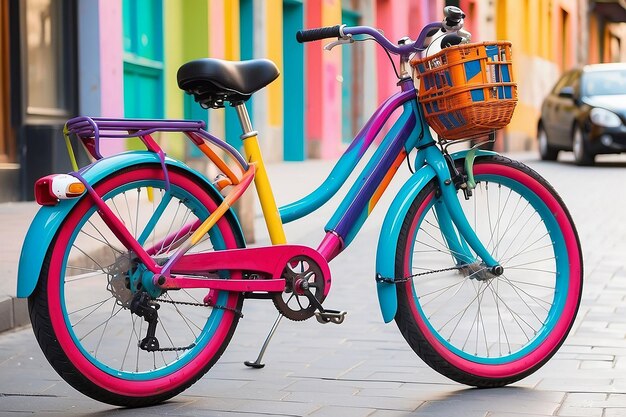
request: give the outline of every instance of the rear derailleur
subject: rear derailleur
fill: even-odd
[[[143,350],[150,352],[160,351],[159,342],[155,335],[158,322],[158,310],[161,306],[150,298],[147,292],[140,291],[134,295],[130,305],[130,312],[142,318],[148,323],[148,328],[146,337],[139,342],[139,347]]]

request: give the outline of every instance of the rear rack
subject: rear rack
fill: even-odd
[[[162,153],[163,151],[150,135],[156,132],[184,132],[198,147],[207,141],[231,155],[240,164],[244,171],[248,169],[248,164],[243,156],[233,147],[224,141],[213,136],[205,130],[206,125],[204,121],[194,120],[133,119],[119,119],[81,116],[68,120],[65,125],[64,134],[69,145],[69,135],[74,134],[80,139],[90,154],[97,160],[104,158],[100,151],[100,138],[126,138],[137,137],[144,143],[148,150],[157,153]],[[72,150],[70,157],[75,161]]]

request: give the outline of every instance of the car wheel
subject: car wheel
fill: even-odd
[[[547,134],[544,128],[540,125],[538,129],[537,134],[539,149],[540,156],[542,160],[548,160],[552,161],[556,160],[558,156],[559,150],[549,145],[548,140]]]
[[[575,161],[577,165],[592,165],[594,162],[595,156],[588,151],[583,132],[579,126],[574,127],[573,140],[573,150]]]

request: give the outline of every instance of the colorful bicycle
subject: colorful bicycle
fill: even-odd
[[[259,147],[245,107],[246,99],[280,75],[274,63],[263,59],[236,63],[206,58],[187,63],[178,71],[178,84],[204,107],[219,108],[230,102],[241,120],[244,155],[204,130],[203,122],[179,120],[138,120],[79,117],[66,122],[65,134],[78,136],[95,162],[73,172],[41,178],[36,184],[36,200],[43,205],[28,231],[19,265],[18,296],[28,298],[33,329],[42,350],[56,371],[74,388],[100,401],[125,406],[141,406],[161,402],[185,390],[212,367],[226,348],[241,317],[244,298],[271,298],[280,314],[254,366],[261,367],[261,357],[282,316],[298,321],[316,317],[319,322],[341,324],[346,314],[323,306],[332,284],[329,263],[351,243],[396,172],[413,151],[416,170],[394,198],[383,223],[376,256],[376,283],[384,322],[395,321],[409,345],[431,367],[455,381],[479,387],[497,387],[517,381],[539,369],[560,347],[572,326],[581,298],[583,265],[578,235],[567,209],[553,188],[532,169],[499,155],[475,148],[450,154],[447,146],[460,140],[481,138],[508,123],[516,98],[511,69],[510,43],[464,44],[463,15],[458,8],[447,8],[444,22],[426,25],[415,42],[405,38],[395,45],[374,28],[337,26],[298,32],[299,42],[337,37],[336,46],[372,38],[388,52],[399,56],[399,91],[382,104],[348,148],[324,183],[307,197],[283,207],[276,206]],[[282,224],[304,217],[326,203],[339,190],[396,108],[402,111],[325,227],[326,235],[317,248],[287,244]],[[181,162],[167,157],[153,137],[154,132],[183,132],[221,171],[213,182]],[[247,249],[241,227],[231,206],[254,181],[272,245]],[[101,157],[102,139],[137,136],[148,149]],[[422,59],[410,59],[426,45],[452,46]],[[419,96],[410,73],[413,65],[421,80]],[[439,131],[439,140],[433,138],[428,125]]]

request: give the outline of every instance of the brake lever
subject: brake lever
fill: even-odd
[[[464,43],[468,43],[471,42],[471,33],[468,31],[464,29],[459,29],[457,32],[457,33],[460,37],[464,39]]]
[[[351,34],[347,34],[342,38],[338,38],[338,40],[325,45],[324,49],[328,51],[332,50],[334,47],[339,46],[345,44],[350,44],[355,42],[355,41]]]

